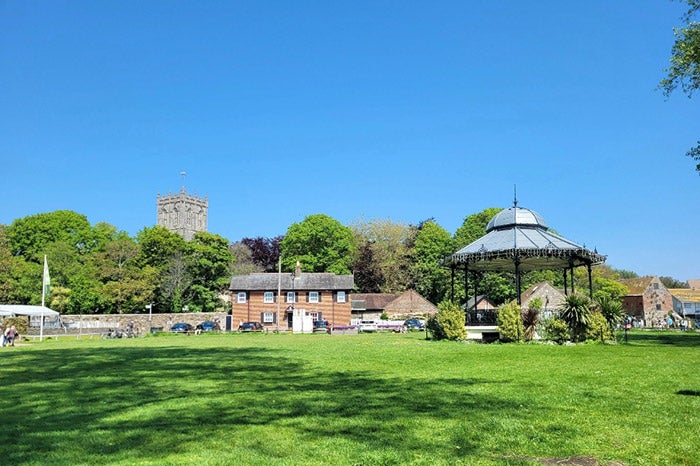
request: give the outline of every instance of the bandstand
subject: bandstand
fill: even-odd
[[[570,291],[574,293],[574,268],[587,267],[590,295],[592,299],[592,266],[604,263],[607,257],[569,240],[549,229],[543,218],[535,211],[517,206],[516,200],[513,207],[503,210],[494,216],[487,225],[486,234],[453,254],[445,258],[444,265],[451,268],[452,276],[451,292],[454,299],[454,286],[456,272],[461,269],[464,273],[465,292],[468,297],[468,278],[471,273],[474,279],[474,295],[476,300],[478,279],[482,272],[508,272],[514,274],[518,305],[521,305],[521,274],[532,270],[561,270],[564,276],[565,294],[569,294],[568,280],[570,279]]]

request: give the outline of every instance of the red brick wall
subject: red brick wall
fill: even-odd
[[[283,290],[280,305],[280,317],[279,328],[287,331],[288,325],[286,309],[292,304],[297,309],[303,309],[308,312],[321,312],[323,320],[327,320],[332,325],[350,325],[351,306],[350,301],[350,295],[346,293],[346,303],[335,302],[333,291],[319,291],[320,303],[308,303],[305,290],[297,292],[297,303],[290,303],[286,302],[286,291]],[[238,303],[236,294],[232,294],[232,325],[235,330],[241,322],[254,321],[260,322],[270,329],[277,329],[278,323],[263,323],[262,313],[271,311],[276,319],[278,307],[277,300],[277,293],[273,291],[275,303],[264,303],[264,291],[252,291],[247,293],[247,303]]]

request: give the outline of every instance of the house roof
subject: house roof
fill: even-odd
[[[477,298],[477,304],[480,302],[485,301],[483,300],[488,301],[491,306],[495,308],[496,307],[494,303],[485,295],[478,295]],[[466,304],[466,309],[471,309],[475,307],[474,298],[473,296],[468,299],[468,300]]]
[[[437,311],[437,307],[414,290],[408,290],[402,293],[355,293],[351,295],[351,302],[352,310],[357,311],[363,311],[368,310],[394,312],[396,313],[405,312],[425,312],[429,313]]]
[[[282,290],[312,291],[333,290],[344,290],[348,291],[354,289],[354,279],[353,275],[338,275],[330,273],[303,273],[297,276],[291,273],[255,273],[244,275],[237,275],[232,278],[229,290],[234,291],[275,290],[281,285]]]
[[[353,293],[351,296],[352,309],[357,310],[384,310],[388,304],[400,296],[399,294],[389,293]]]
[[[684,302],[689,302],[700,303],[700,289],[667,289],[677,300]]]
[[[564,293],[560,290],[556,288],[547,281],[543,281],[532,285],[525,291],[521,295],[521,302],[525,302],[529,300],[537,291],[541,291],[544,288],[551,290],[555,293],[564,296]]]
[[[519,207],[512,207],[501,211],[492,218],[487,227],[487,233],[483,236],[446,258],[445,263],[450,264],[466,263],[471,270],[494,271],[514,271],[516,257],[519,261],[520,271],[567,268],[571,266],[592,265],[605,262],[606,256],[590,250],[550,230],[542,217],[534,211]]]
[[[618,281],[628,288],[628,296],[636,295],[640,295],[644,294],[656,277],[652,276],[647,276],[641,277],[626,279],[622,279]]]

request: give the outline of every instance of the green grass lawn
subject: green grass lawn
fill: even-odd
[[[700,465],[700,333],[633,332],[629,344],[561,346],[535,345],[486,345],[425,341],[423,333],[344,336],[312,335],[217,335],[152,337],[116,340],[52,340],[2,349],[0,356],[0,464],[111,464],[288,465],[311,464],[354,465],[553,464],[554,460],[573,458],[581,464]]]

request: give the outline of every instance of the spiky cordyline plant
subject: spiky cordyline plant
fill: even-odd
[[[582,341],[585,337],[585,332],[590,320],[591,307],[591,303],[588,297],[577,293],[567,295],[565,300],[559,308],[559,312],[561,319],[565,321],[571,330],[573,341]]]
[[[535,308],[529,308],[523,312],[522,317],[524,329],[524,336],[527,341],[531,341],[535,336],[537,326],[539,322],[540,313],[539,309]]]

